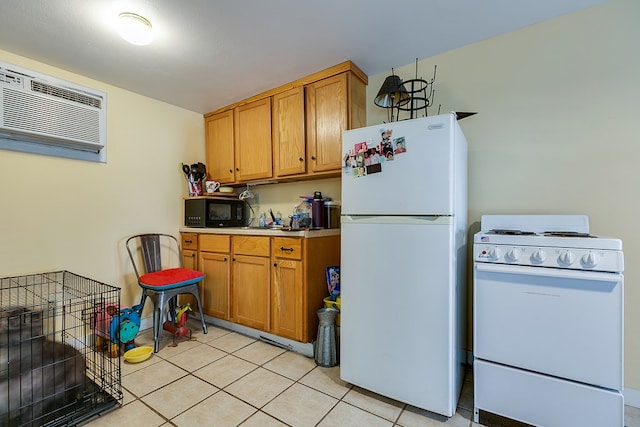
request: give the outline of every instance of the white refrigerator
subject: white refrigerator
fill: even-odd
[[[423,409],[450,417],[455,413],[464,375],[466,360],[466,288],[467,144],[454,113],[354,129],[343,133],[343,158],[341,230],[341,289],[340,374],[343,380],[371,391]]]

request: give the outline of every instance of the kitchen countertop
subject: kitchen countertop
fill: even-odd
[[[208,234],[217,234],[250,235],[270,236],[281,237],[302,237],[307,238],[322,237],[340,235],[340,229],[325,229],[311,230],[307,229],[294,231],[286,231],[282,229],[259,228],[249,227],[236,227],[214,228],[202,228],[182,227],[178,230],[181,232]]]

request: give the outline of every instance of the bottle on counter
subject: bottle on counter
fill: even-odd
[[[265,228],[266,226],[266,216],[265,212],[261,212],[260,214],[259,221],[259,227],[261,228]]]
[[[313,198],[302,197],[301,195],[302,200],[299,204],[294,207],[294,213],[298,213],[299,223],[299,228],[308,228],[312,226],[312,207],[311,203]]]
[[[312,224],[313,228],[324,228],[324,200],[321,192],[317,190],[314,194],[312,204]]]
[[[291,217],[290,226],[292,229],[296,229],[300,228],[300,221],[299,223],[300,218],[300,214],[296,212],[294,212]]]

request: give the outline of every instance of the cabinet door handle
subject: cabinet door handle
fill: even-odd
[[[184,242],[189,244],[193,242],[192,240],[185,240]]]
[[[294,250],[293,248],[289,248],[281,247],[280,250],[282,251],[289,252],[293,252]]]
[[[228,259],[227,257],[224,257],[224,258],[225,263]]]
[[[276,267],[277,267],[277,263],[274,263],[273,266]]]
[[[239,171],[239,168],[236,168],[236,171]]]
[[[303,162],[304,160],[301,156],[299,159],[300,162]]]
[[[316,157],[315,156],[311,156],[311,159],[315,161],[316,159]]]
[[[229,169],[229,172],[231,173],[234,171],[231,169]]]

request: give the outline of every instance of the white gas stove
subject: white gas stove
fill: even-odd
[[[486,215],[482,217],[481,230],[474,237],[474,421],[479,422],[481,410],[537,426],[554,427],[577,425],[583,427],[622,426],[624,415],[623,382],[624,290],[622,241],[618,239],[599,237],[590,233],[587,215]]]
[[[545,267],[567,269],[613,272],[623,272],[624,266],[621,239],[600,237],[590,233],[587,215],[484,215],[481,222],[481,231],[474,236],[474,262]]]

